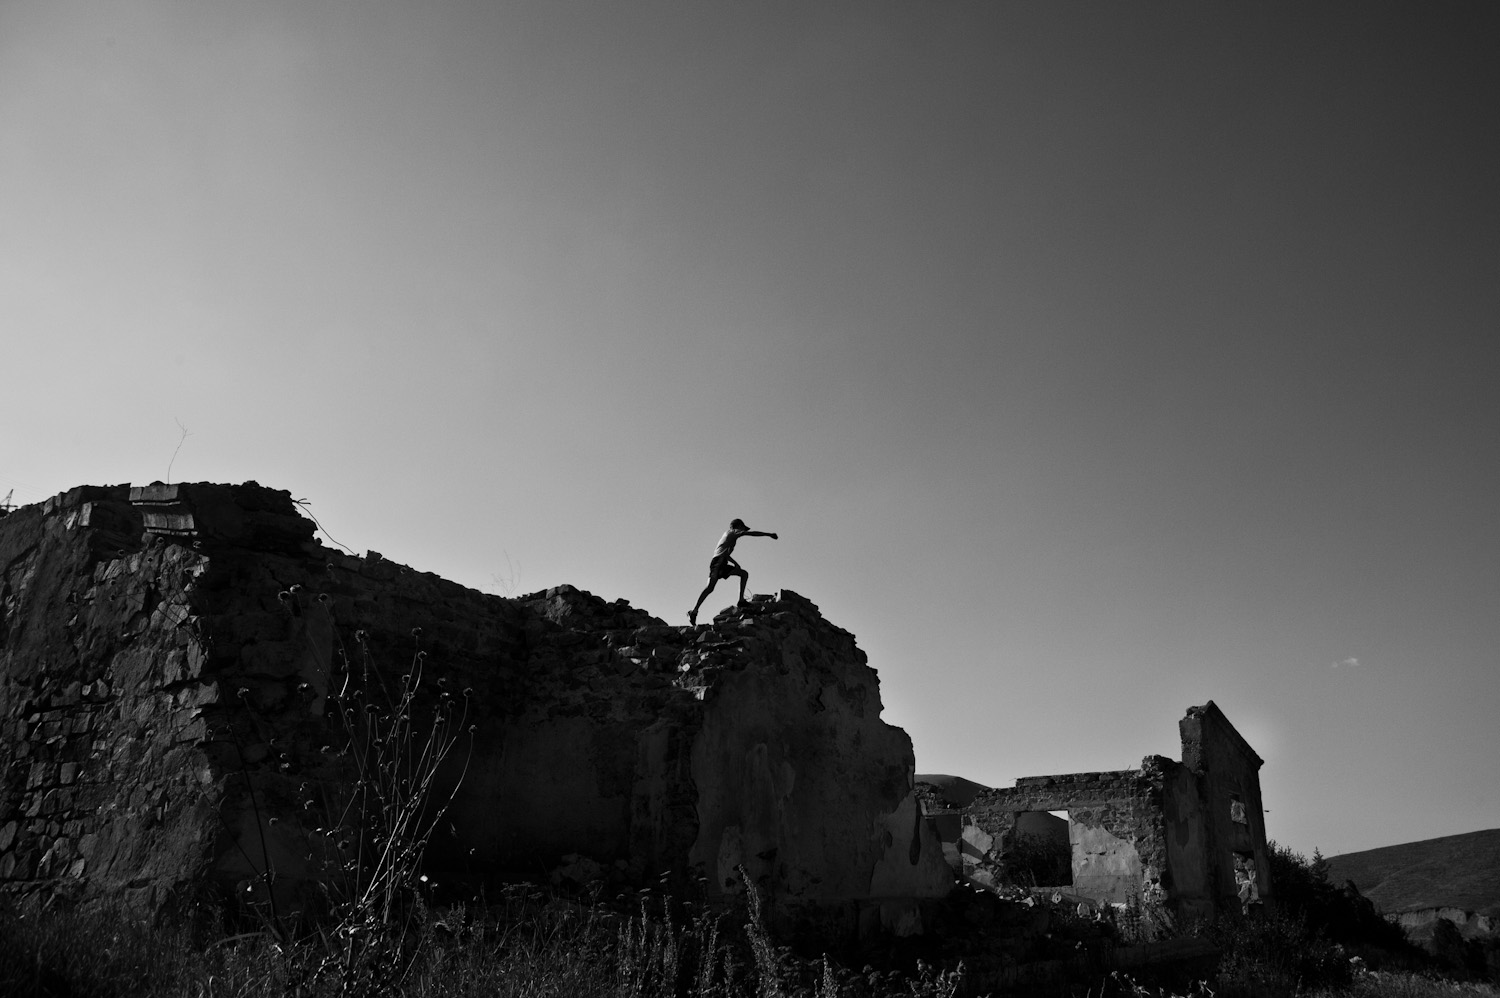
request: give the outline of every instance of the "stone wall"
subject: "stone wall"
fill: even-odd
[[[918,929],[920,900],[945,894],[952,878],[912,794],[913,756],[906,734],[881,721],[878,679],[848,633],[826,622],[811,602],[789,591],[761,597],[695,628],[669,626],[640,610],[565,586],[514,600],[483,594],[369,554],[362,558],[323,548],[287,493],[250,484],[81,487],[0,520],[0,891],[116,893],[149,910],[202,891],[257,896],[267,883],[288,904],[325,873],[317,832],[351,775],[333,697],[348,664],[391,686],[421,661],[425,710],[441,694],[465,705],[461,743],[439,779],[460,788],[428,858],[445,876],[545,878],[561,867],[630,884],[666,877],[702,883],[713,897],[739,891],[738,867],[762,883],[784,914],[821,907],[851,926]]]
[[[1021,778],[1013,788],[984,788],[962,806],[944,800],[939,787],[919,784],[918,796],[956,872],[965,880],[984,887],[1016,886],[1057,888],[1091,903],[1123,904],[1133,898],[1163,902],[1183,918],[1240,908],[1268,895],[1269,883],[1258,773],[1261,761],[1213,702],[1189,709],[1179,726],[1184,750],[1182,763],[1160,756],[1147,756],[1139,769]],[[1067,811],[1070,861],[1064,883],[1031,883],[1017,873],[1017,856],[1023,845],[1021,836],[1043,813]]]
[[[975,830],[969,837],[989,836],[988,846],[970,859],[963,874],[974,882],[992,886],[1006,882],[1006,857],[1016,843],[1017,821],[1037,812],[1067,811],[1072,872],[1069,886],[1078,894],[1101,901],[1121,902],[1161,879],[1164,863],[1165,837],[1159,817],[1162,811],[1163,775],[1158,765],[1148,769],[1023,778],[1013,788],[990,789],[978,795],[967,810]]]

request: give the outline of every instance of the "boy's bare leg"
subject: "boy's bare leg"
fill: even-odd
[[[700,595],[693,609],[689,612],[688,617],[691,625],[696,626],[697,615],[702,604],[715,587],[717,583],[718,579],[710,579],[709,583]]]

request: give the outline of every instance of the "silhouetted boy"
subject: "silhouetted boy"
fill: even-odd
[[[777,533],[750,530],[741,519],[732,519],[729,529],[721,538],[711,559],[707,585],[698,598],[697,602],[688,615],[690,623],[695,626],[699,608],[720,580],[737,575],[740,580],[740,591],[738,603],[744,603],[748,574],[731,556],[738,539],[747,536],[765,536],[778,539]]]

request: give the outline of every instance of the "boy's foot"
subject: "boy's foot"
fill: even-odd
[[[696,609],[689,611],[688,618],[691,626],[696,626],[697,610]]]

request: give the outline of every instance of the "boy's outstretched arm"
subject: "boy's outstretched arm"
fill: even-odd
[[[746,532],[743,536],[765,536],[770,537],[773,539],[779,539],[777,533],[751,530]]]

